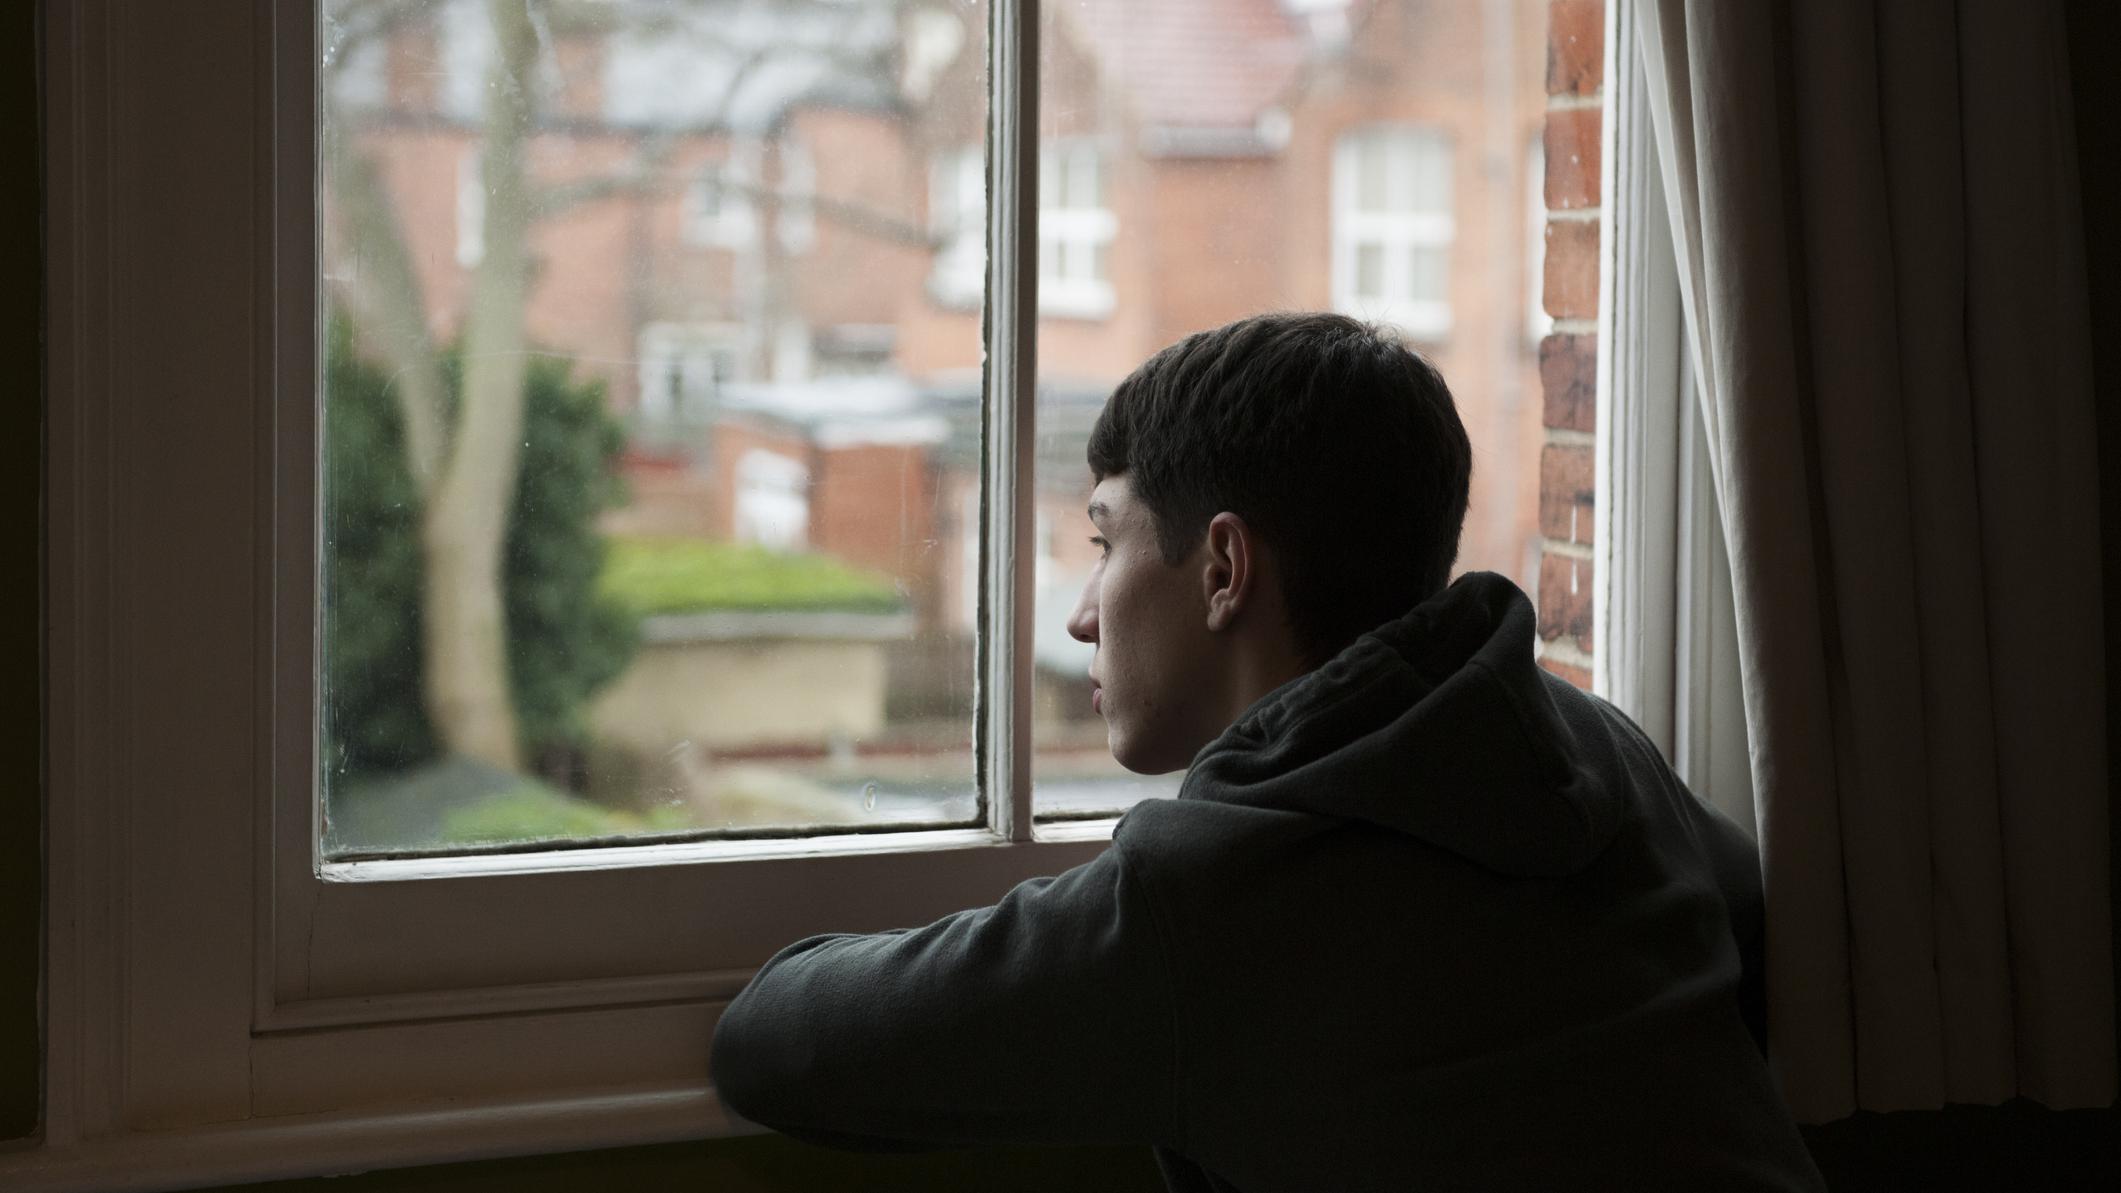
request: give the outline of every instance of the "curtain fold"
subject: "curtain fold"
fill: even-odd
[[[2061,6],[2050,2],[1951,5],[1927,0],[1642,0],[1636,27],[1671,216],[1689,339],[1731,559],[1767,900],[1771,1062],[1799,1121],[2026,1096],[2055,1108],[2110,1105],[2115,1095],[2097,474],[2087,306]]]

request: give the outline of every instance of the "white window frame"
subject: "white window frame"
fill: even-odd
[[[1041,172],[1054,181],[1056,192],[1042,196],[1040,215],[1040,309],[1042,314],[1101,320],[1115,309],[1115,289],[1109,273],[1110,252],[1117,235],[1117,220],[1111,205],[1110,156],[1097,138],[1072,138],[1050,142],[1042,149]],[[1097,276],[1093,265],[1102,249],[1108,262],[1106,276]],[[1087,271],[1067,271],[1070,261],[1093,263]],[[1074,185],[1087,176],[1094,181],[1087,191]],[[1059,186],[1066,186],[1075,193],[1057,194]],[[1055,170],[1065,162],[1066,170]]]
[[[48,250],[48,911],[45,1124],[36,1145],[0,1155],[0,1185],[16,1191],[169,1188],[751,1133],[713,1097],[705,1067],[715,1014],[774,950],[808,933],[904,927],[995,900],[1018,881],[1086,862],[1107,846],[1114,820],[1038,824],[1032,814],[1030,715],[1036,551],[1034,477],[1037,272],[1037,0],[1001,0],[991,8],[991,158],[998,212],[988,232],[987,446],[981,516],[979,769],[986,822],[965,828],[422,859],[319,863],[315,797],[317,345],[313,10],[307,4],[149,5],[112,0],[50,0],[45,26]],[[1673,395],[1630,390],[1600,412],[1607,427]],[[1630,682],[1624,654],[1601,649],[1601,685],[1617,693]],[[1607,304],[1601,339],[1635,335]],[[1600,490],[1601,514],[1640,494]]]
[[[1693,791],[1758,838],[1740,673],[1731,573],[1688,350],[1679,278],[1638,41],[1636,4],[1610,0],[1607,9],[1602,157],[1595,506],[1594,689],[1638,722]]]
[[[817,184],[816,161],[806,142],[792,134],[780,141],[780,173],[778,187],[781,201],[777,217],[777,233],[782,249],[791,256],[808,252],[815,244],[816,230],[814,200]]]
[[[1526,159],[1527,196],[1526,285],[1526,331],[1528,344],[1535,350],[1544,337],[1554,330],[1554,318],[1545,310],[1544,297],[1547,211],[1544,198],[1545,152],[1543,136],[1536,135],[1531,138]]]
[[[758,544],[774,551],[802,551],[808,547],[811,512],[809,496],[812,477],[808,463],[790,455],[759,446],[746,450],[736,463],[733,521],[735,541]]]
[[[636,417],[651,423],[694,422],[706,412],[702,400],[710,398],[719,383],[742,380],[745,330],[741,324],[652,322],[642,327],[636,341]],[[666,382],[675,367],[682,390],[675,405],[671,404]],[[718,359],[728,364],[721,377],[716,377]]]
[[[1453,322],[1450,292],[1452,269],[1450,258],[1456,235],[1456,150],[1447,132],[1434,126],[1399,122],[1379,122],[1349,126],[1335,136],[1330,186],[1332,299],[1337,310],[1357,317],[1396,325],[1417,339],[1434,340],[1448,335]],[[1447,169],[1446,208],[1439,210],[1377,212],[1360,208],[1357,142],[1372,137],[1428,143],[1440,149]],[[1440,249],[1446,257],[1442,298],[1422,298],[1411,293],[1408,276],[1414,252]],[[1381,250],[1384,293],[1370,295],[1359,290],[1358,255],[1364,245],[1375,245]],[[1413,164],[1393,154],[1387,164],[1390,171],[1405,173]],[[1411,179],[1400,180],[1411,188]]]
[[[684,191],[680,224],[685,243],[696,246],[742,251],[756,246],[758,216],[752,197],[740,188],[756,185],[760,174],[761,152],[757,141],[733,136],[721,160],[703,163]],[[728,186],[710,185],[709,176],[714,174],[727,181]]]
[[[979,145],[949,147],[938,152],[930,162],[928,203],[930,230],[941,241],[931,267],[928,290],[933,301],[950,308],[976,307],[981,300],[986,271],[986,167]]]

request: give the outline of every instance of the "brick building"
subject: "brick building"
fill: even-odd
[[[1540,596],[1555,668],[1587,684],[1588,603],[1588,549],[1590,367],[1596,299],[1597,1],[1571,0],[1549,0],[1084,0],[1046,5],[1042,94],[1038,656],[1064,675],[1085,663],[1059,622],[1090,564],[1081,438],[1112,383],[1179,335],[1266,308],[1331,308],[1395,324],[1445,372],[1476,446],[1475,485],[1459,566],[1503,571]],[[985,5],[803,2],[660,5],[609,0],[554,6],[539,60],[540,103],[528,158],[545,203],[533,224],[528,340],[606,381],[613,408],[631,422],[630,506],[610,517],[612,531],[734,538],[821,551],[895,576],[930,633],[958,636],[971,629],[984,238]],[[350,51],[331,76],[336,116],[383,176],[418,268],[425,317],[441,337],[460,326],[484,227],[479,159],[490,36],[477,3],[443,3]]]

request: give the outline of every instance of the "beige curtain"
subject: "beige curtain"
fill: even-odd
[[[2061,5],[1941,0],[1641,0],[1637,28],[1678,253],[1689,333],[1731,553],[1768,904],[1767,974],[1772,1065],[1799,1121],[2026,1096],[2056,1109],[2108,1105],[2116,1096],[2095,442],[2082,240]]]

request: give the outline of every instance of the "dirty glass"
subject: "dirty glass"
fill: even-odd
[[[322,408],[320,758],[325,853],[340,857],[695,834],[762,834],[982,821],[973,768],[974,628],[966,588],[978,524],[986,42],[983,5],[936,0],[322,0],[319,19]],[[1069,273],[1095,281],[1098,266],[1070,258]],[[1095,175],[1069,189],[1094,206]]]

